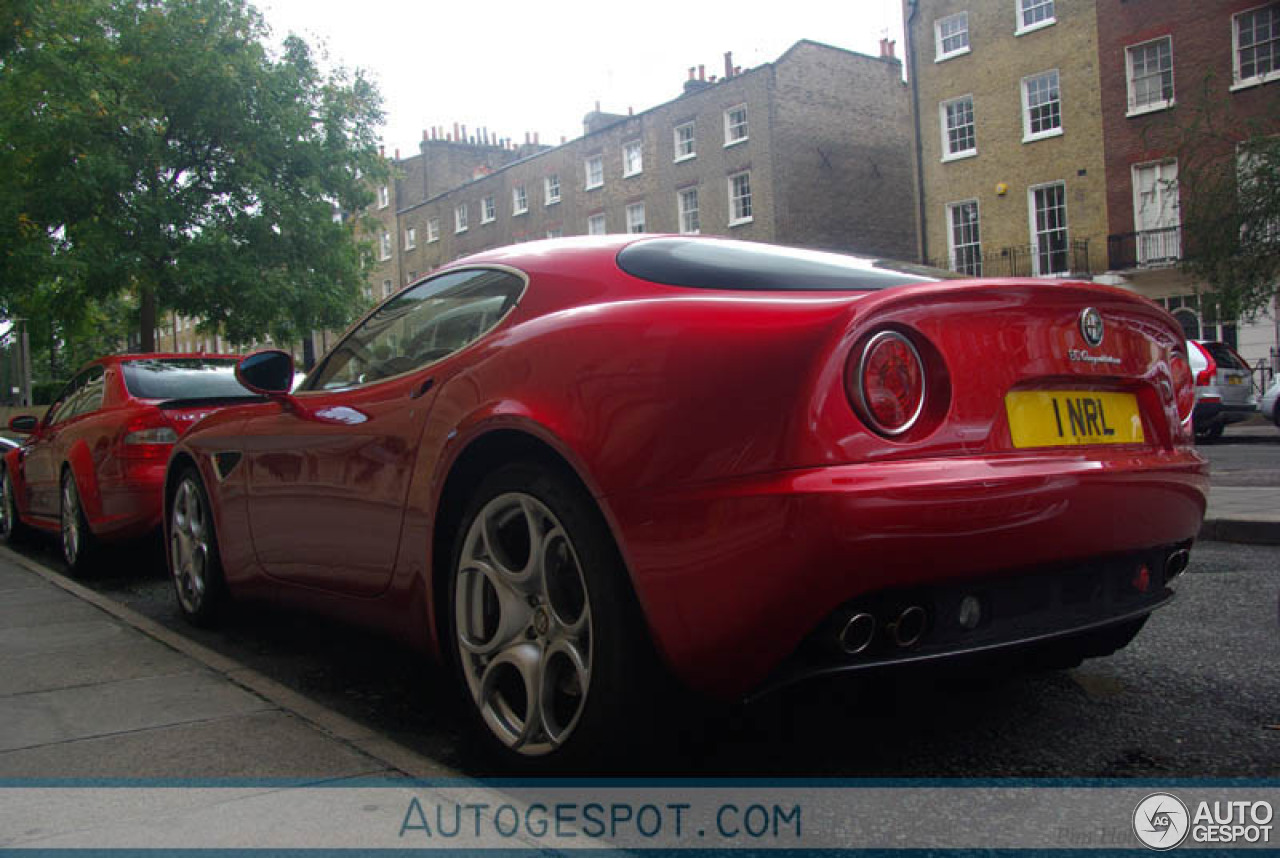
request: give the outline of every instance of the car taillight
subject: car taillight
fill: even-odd
[[[905,335],[896,331],[886,330],[876,334],[867,342],[860,355],[856,351],[850,354],[846,367],[845,379],[846,393],[854,407],[873,429],[885,435],[896,436],[907,432],[918,420],[924,408],[926,391],[926,376],[924,364],[917,349]]]
[[[125,458],[163,461],[167,458],[173,444],[179,439],[175,429],[166,423],[158,425],[157,419],[144,419],[133,420],[127,427],[121,438],[120,455]]]
[[[1217,371],[1217,364],[1211,352],[1203,347],[1198,343],[1191,342],[1191,345],[1198,349],[1207,362],[1206,367],[1197,374],[1195,380],[1195,386],[1206,386],[1212,384]]]
[[[1195,393],[1191,371],[1188,361],[1180,352],[1174,352],[1171,357],[1170,364],[1174,397],[1179,418],[1185,420],[1190,416],[1195,403]]]

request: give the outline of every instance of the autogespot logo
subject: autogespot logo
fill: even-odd
[[[1169,794],[1163,793],[1155,793],[1144,798],[1134,810],[1133,825],[1135,833],[1141,842],[1149,848],[1162,851],[1172,849],[1180,845],[1186,839],[1189,829],[1189,815],[1186,807],[1181,800]]]

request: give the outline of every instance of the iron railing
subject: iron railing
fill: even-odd
[[[1030,244],[1004,247],[979,253],[972,248],[957,249],[948,260],[930,262],[933,266],[976,276],[999,277],[1028,277],[1040,275],[1077,276],[1092,274],[1088,238],[1070,241],[1056,242],[1040,248]]]
[[[1182,226],[1108,235],[1108,255],[1109,269],[1115,271],[1137,268],[1148,268],[1165,267],[1175,264],[1184,258]]]

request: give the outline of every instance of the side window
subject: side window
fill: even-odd
[[[55,425],[63,422],[73,416],[80,389],[89,375],[87,371],[75,377],[68,383],[59,396],[50,407],[46,419],[47,425]]]
[[[362,385],[415,370],[455,353],[495,327],[516,304],[524,290],[524,281],[512,272],[487,269],[474,269],[447,273],[405,291],[381,306],[329,354],[319,372],[308,382],[307,390],[343,389]]]
[[[99,410],[102,406],[105,388],[104,368],[100,366],[94,366],[86,372],[84,381],[77,393],[74,411],[71,416],[80,416]]]

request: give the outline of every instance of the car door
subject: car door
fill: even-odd
[[[417,445],[437,390],[459,363],[446,360],[473,343],[499,323],[523,293],[524,278],[508,271],[485,268],[450,272],[397,295],[378,308],[338,344],[295,395],[293,404],[282,405],[278,412],[253,419],[246,425],[242,447],[247,461],[247,503],[254,551],[266,574],[287,581],[355,595],[375,595],[387,586],[395,563],[406,498],[417,457]]]
[[[31,514],[46,518],[57,518],[60,513],[60,499],[59,495],[61,468],[70,439],[71,424],[86,384],[95,371],[100,376],[102,367],[90,367],[75,376],[63,389],[48,410],[34,441],[26,450],[23,457],[23,475],[27,490],[27,508]]]

